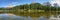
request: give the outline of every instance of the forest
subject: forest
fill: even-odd
[[[20,16],[28,16],[35,17],[44,16],[49,17],[51,15],[55,15],[60,14],[60,5],[59,7],[57,3],[52,4],[55,6],[53,6],[48,2],[46,2],[42,4],[38,3],[25,4],[21,5],[15,6],[12,8],[6,9],[8,8],[0,8],[0,10],[9,10],[8,13],[13,13]],[[13,11],[10,11],[11,10]]]

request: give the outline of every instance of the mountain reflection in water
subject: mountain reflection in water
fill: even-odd
[[[48,18],[42,17],[33,18],[29,16],[27,17],[21,16],[17,16],[13,14],[12,16],[9,15],[5,13],[6,14],[0,14],[0,20],[46,20]]]

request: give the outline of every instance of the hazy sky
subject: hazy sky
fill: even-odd
[[[60,0],[50,0],[51,2],[51,4],[56,3],[60,6]]]
[[[24,4],[34,2],[43,3],[44,2],[48,2],[48,1],[52,3],[50,4],[56,3],[57,2],[60,6],[60,0],[0,0],[0,7],[5,7],[9,4],[13,4],[13,6],[20,5],[20,4]]]

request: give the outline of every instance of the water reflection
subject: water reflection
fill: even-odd
[[[48,20],[46,17],[42,16],[38,18],[36,19],[38,20]]]
[[[27,17],[21,16],[17,16],[13,14],[11,15],[10,13],[9,15],[5,13],[6,14],[0,14],[0,20],[46,20],[48,18],[46,18],[42,16],[43,17],[34,17],[34,18],[29,16]]]

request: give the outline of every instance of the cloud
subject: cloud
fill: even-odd
[[[12,6],[13,7],[17,5],[18,5],[19,2],[12,2],[8,4],[4,7]]]
[[[60,0],[50,0],[51,4],[57,3],[60,7]]]

